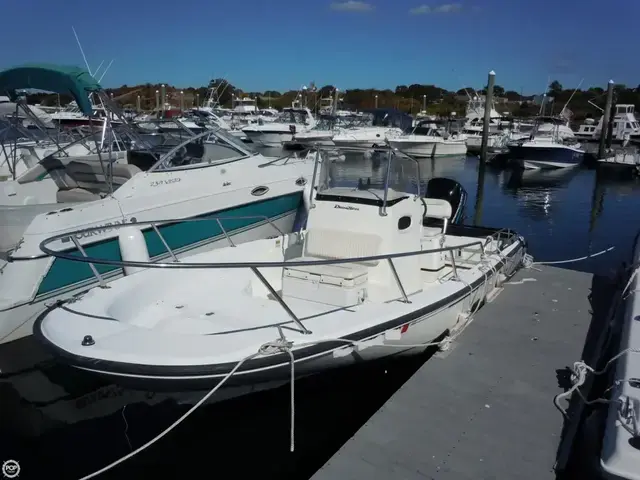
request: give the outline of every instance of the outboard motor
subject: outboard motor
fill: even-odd
[[[448,223],[452,224],[461,223],[466,202],[467,197],[467,193],[463,186],[458,182],[452,179],[441,177],[430,179],[427,185],[425,197],[445,200],[450,203],[453,211]],[[427,218],[423,221],[425,226],[441,226],[442,221],[431,218]]]

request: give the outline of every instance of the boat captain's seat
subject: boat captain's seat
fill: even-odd
[[[423,235],[428,236],[447,233],[444,228],[452,215],[452,206],[448,201],[441,199],[424,197],[422,200],[425,208],[423,220]],[[435,227],[436,222],[433,220],[437,221],[437,224],[442,224],[442,227]]]
[[[423,220],[421,243],[421,250],[436,250],[443,247],[446,233],[446,226],[452,214],[452,208],[450,203],[446,200],[433,198],[422,198],[425,209]],[[434,252],[421,255],[420,260],[420,265],[422,273],[422,279],[427,283],[436,282],[441,275],[446,263],[444,252]],[[431,226],[435,224],[434,220],[442,224],[442,227]]]
[[[356,262],[325,265],[309,265],[285,267],[283,271],[283,296],[302,299],[344,307],[361,303],[366,296],[369,268],[379,265],[379,260],[365,260]],[[334,259],[361,258],[379,255],[382,238],[377,235],[358,232],[321,228],[311,228],[304,235],[303,256],[291,259],[293,261],[308,261]]]
[[[71,161],[66,165],[64,170],[55,179],[59,189],[56,196],[58,203],[82,202],[98,200],[110,193],[105,172],[110,171],[110,179],[114,191],[140,171],[135,165],[112,163],[110,167],[103,166],[98,162]]]

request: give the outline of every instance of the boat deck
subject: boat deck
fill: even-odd
[[[523,270],[504,286],[505,291],[479,311],[474,321],[447,351],[438,353],[417,371],[312,478],[316,480],[341,479],[537,479],[556,478],[554,466],[563,428],[563,417],[553,404],[553,397],[567,387],[566,367],[584,357],[588,363],[588,346],[599,333],[599,318],[609,308],[596,292],[608,289],[597,287],[598,279],[590,274],[543,266],[541,271]]]

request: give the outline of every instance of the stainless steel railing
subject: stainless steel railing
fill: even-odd
[[[164,226],[182,222],[205,221],[215,220],[231,247],[235,247],[230,235],[222,224],[224,220],[258,219],[268,222],[283,239],[285,235],[267,216],[243,216],[239,217],[215,217],[134,222],[112,225],[108,227],[117,229],[134,226],[143,231],[145,226],[153,230],[160,239],[172,262],[161,262],[157,260],[142,261],[116,260],[88,256],[78,238],[92,232],[104,231],[104,227],[100,226],[62,233],[43,240],[39,246],[44,253],[54,257],[88,264],[101,287],[106,287],[106,282],[94,265],[101,265],[118,267],[159,268],[233,269],[242,268],[249,268],[303,333],[311,333],[289,307],[280,295],[258,269],[328,265],[377,261],[383,260],[388,262],[396,284],[401,294],[403,303],[411,303],[393,262],[393,259],[424,255],[431,253],[447,252],[450,258],[453,280],[459,280],[454,252],[478,246],[481,257],[485,257],[485,248],[489,243],[488,238],[496,238],[497,242],[506,241],[513,243],[521,238],[515,232],[505,229],[496,232],[483,241],[477,240],[460,245],[446,246],[434,249],[392,253],[361,257],[305,260],[292,260],[261,262],[186,262],[179,259],[162,234],[158,224]],[[70,238],[75,247],[62,250],[51,248],[50,244]],[[81,256],[72,253],[77,248]]]

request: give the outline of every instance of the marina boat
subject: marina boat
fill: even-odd
[[[252,124],[242,129],[242,130],[252,142],[265,147],[279,147],[285,142],[291,141],[294,135],[307,131],[313,128],[316,124],[315,118],[308,108],[292,108],[284,108],[277,121],[271,122],[259,122],[256,124]]]
[[[178,262],[149,263],[144,248],[111,265],[138,270],[110,284],[110,289],[95,288],[76,298],[73,304],[54,306],[38,317],[33,334],[63,363],[125,385],[152,391],[183,391],[209,389],[231,376],[212,401],[285,384],[290,380],[293,366],[297,378],[356,363],[423,352],[434,338],[460,331],[484,301],[496,294],[496,289],[520,267],[525,250],[523,237],[507,230],[451,225],[452,205],[445,200],[425,198],[416,179],[420,177],[416,160],[386,149],[381,184],[364,177],[356,187],[344,186],[328,156],[321,155],[319,182],[312,192],[306,230],[193,255]],[[97,251],[85,259],[65,253],[60,247],[67,233],[51,237],[41,245],[44,251],[60,259],[104,264]],[[121,230],[120,237],[142,239],[139,223]],[[442,222],[438,227],[424,226],[432,218]]]
[[[508,143],[509,156],[511,160],[515,161],[525,168],[558,168],[573,167],[582,163],[585,152],[575,137],[566,130],[568,128],[564,119],[551,117],[542,117],[538,119],[538,123],[530,137],[526,139],[515,140]],[[549,125],[555,126],[551,130]]]
[[[442,133],[439,130],[428,126],[433,122],[425,121],[413,128],[409,134],[395,137],[389,139],[389,143],[393,148],[397,148],[406,153],[418,157],[424,157],[433,158],[447,156],[463,156],[467,154],[466,136],[463,134],[450,134],[447,132]]]
[[[114,260],[123,256],[114,226],[159,218],[145,230],[145,244],[152,261],[161,261],[168,256],[178,261],[183,255],[215,249],[229,240],[237,244],[293,230],[295,221],[303,206],[303,192],[311,176],[314,163],[303,159],[269,159],[248,149],[244,144],[221,129],[209,130],[158,151],[136,142],[126,154],[126,175],[118,173],[117,167],[106,162],[104,179],[92,174],[74,178],[66,168],[62,173],[76,182],[58,187],[56,204],[49,207],[47,212],[36,215],[25,228],[16,246],[4,254],[0,263],[0,368],[4,378],[21,371],[48,357],[31,340],[33,321],[46,305],[70,298],[98,284],[104,286],[124,274],[121,268],[81,265],[44,255],[38,245],[53,232],[63,232],[91,226],[98,227],[89,234],[69,237],[62,243],[74,255],[101,253]],[[109,100],[99,84],[86,72],[62,68],[17,67],[0,74],[0,91],[29,87],[52,92],[62,85],[75,96],[79,106],[86,102],[86,115],[92,114],[88,94],[99,96],[109,106]]]
[[[384,145],[388,139],[398,137],[402,135],[404,131],[410,129],[413,121],[412,117],[405,113],[394,109],[376,109],[365,112],[370,118],[371,125],[346,129],[334,135],[333,141],[336,146],[343,147],[359,147],[370,148]]]
[[[576,137],[583,141],[587,141],[595,139],[596,130],[598,126],[595,122],[593,118],[586,118],[584,123],[580,125],[578,131],[574,133]],[[602,126],[600,122],[600,131]]]
[[[32,167],[46,156],[50,155],[64,147],[68,147],[65,152],[70,155],[79,155],[91,153],[91,149],[84,142],[75,142],[80,137],[70,130],[60,132],[45,113],[36,107],[30,106],[26,111],[16,103],[11,101],[0,101],[0,181],[16,180]]]
[[[317,124],[312,128],[305,131],[295,133],[290,141],[283,142],[283,147],[289,149],[298,149],[311,148],[315,146],[334,146],[333,137],[337,132],[336,128],[337,118],[334,116],[326,116],[322,115],[318,120]]]
[[[640,401],[638,393],[638,378],[640,378],[640,361],[637,353],[640,349],[640,324],[637,320],[640,315],[640,299],[637,293],[640,286],[637,266],[640,259],[640,245],[638,241],[640,236],[636,235],[632,264],[635,270],[629,284],[623,293],[623,313],[620,317],[622,324],[619,334],[620,342],[611,354],[618,358],[612,366],[616,372],[609,377],[616,382],[608,390],[608,411],[604,429],[600,462],[603,478],[636,480],[640,479],[640,428],[638,422],[638,405]]]
[[[635,116],[635,106],[630,104],[616,104],[614,116],[612,123],[612,142],[617,143],[622,143],[629,140],[640,139],[640,124]],[[576,137],[584,141],[599,141],[602,132],[603,124],[603,116],[601,116],[597,124],[591,119],[587,119],[584,124],[580,125],[579,130],[575,134]]]

